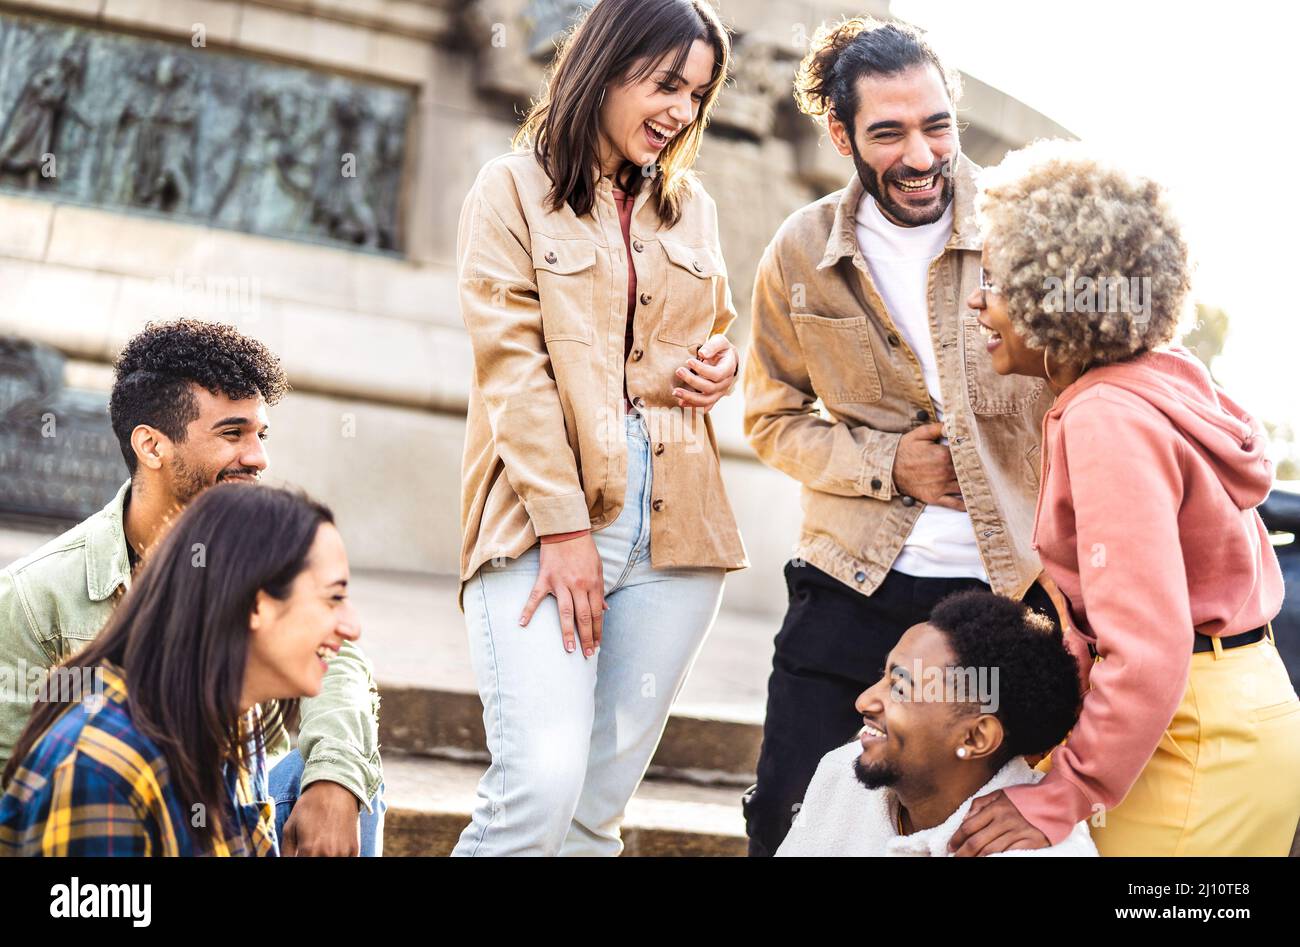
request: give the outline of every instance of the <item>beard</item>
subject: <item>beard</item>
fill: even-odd
[[[186,505],[207,487],[212,485],[211,479],[200,470],[185,463],[180,456],[176,456],[173,461],[172,483],[171,487],[177,503],[182,507]]]
[[[945,173],[946,163],[941,163],[929,173],[938,174],[943,182],[939,200],[932,210],[918,210],[899,203],[890,196],[885,183],[897,180],[902,176],[891,171],[879,176],[861,157],[855,141],[850,139],[851,149],[856,170],[865,190],[871,195],[885,214],[894,221],[906,226],[917,226],[934,223],[940,219],[952,201],[953,193],[953,183],[951,172]],[[924,174],[909,173],[906,177],[915,178],[928,176]],[[956,151],[950,157],[954,164],[956,159]]]
[[[183,507],[206,489],[231,477],[246,475],[260,479],[260,473],[257,469],[238,466],[224,469],[214,474],[190,465],[178,456],[173,459],[172,490],[178,504]]]
[[[883,762],[864,765],[859,757],[854,759],[854,773],[859,782],[869,790],[874,790],[894,785],[900,780],[901,774],[897,767],[892,764]]]

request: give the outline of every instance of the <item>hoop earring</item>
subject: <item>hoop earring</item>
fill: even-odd
[[[598,99],[597,108],[598,110],[602,107],[605,96],[606,91],[606,87],[602,87],[600,95]]]
[[[1057,387],[1057,384],[1054,380],[1051,375],[1049,363],[1049,353],[1047,349],[1044,349],[1043,363],[1045,375],[1050,385]]]

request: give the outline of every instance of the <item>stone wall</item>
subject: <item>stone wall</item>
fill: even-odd
[[[400,253],[379,254],[258,235],[150,214],[88,206],[11,187],[0,192],[0,331],[49,343],[69,355],[68,380],[73,386],[106,393],[109,361],[146,320],[188,314],[227,320],[262,339],[283,357],[295,390],[272,414],[274,475],[318,493],[335,507],[357,568],[452,573],[457,567],[459,473],[464,411],[471,371],[469,347],[455,303],[454,233],[461,202],[482,162],[508,149],[517,116],[542,82],[543,64],[529,54],[545,41],[528,17],[549,5],[527,0],[0,0],[0,11],[171,42],[183,49],[245,55],[391,86],[413,96],[402,183]],[[888,13],[884,0],[850,4],[784,0],[725,0],[717,5],[736,33],[736,78],[721,102],[698,163],[699,173],[721,208],[722,240],[741,318],[734,336],[743,345],[753,270],[766,241],[789,212],[845,182],[852,170],[813,124],[795,113],[788,89],[793,70],[817,22],[849,12]],[[715,410],[725,473],[754,567],[730,580],[727,608],[779,613],[785,601],[780,569],[795,538],[799,515],[796,485],[756,463],[741,435],[739,396]],[[962,114],[965,150],[978,162],[996,161],[1007,148],[1035,137],[1067,134],[1049,120],[969,76]]]

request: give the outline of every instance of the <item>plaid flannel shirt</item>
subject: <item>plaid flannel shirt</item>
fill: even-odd
[[[275,856],[279,853],[264,754],[255,753],[252,773],[231,765],[226,766],[227,808],[224,821],[225,837],[216,839],[210,851],[199,849],[189,827],[196,814],[171,788],[166,760],[155,744],[134,726],[121,670],[106,663],[95,670],[102,671],[102,698],[75,703],[49,728],[20,765],[0,802],[0,856]]]
[[[102,510],[0,572],[0,766],[4,766],[31,713],[31,690],[20,685],[39,669],[49,669],[81,649],[98,635],[132,581],[123,517],[132,484],[128,480]],[[347,642],[329,663],[319,696],[301,700],[297,745],[305,764],[300,784],[303,789],[318,781],[332,782],[347,788],[368,809],[383,779],[378,740],[378,695],[369,661],[355,642]],[[266,751],[273,760],[291,750],[287,733]],[[20,686],[2,686],[7,678]]]

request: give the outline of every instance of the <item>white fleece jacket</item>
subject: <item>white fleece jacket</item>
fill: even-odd
[[[861,744],[856,740],[823,756],[789,834],[775,855],[780,856],[889,856],[950,857],[947,844],[964,820],[974,798],[1011,786],[1038,782],[1045,775],[1029,767],[1023,757],[1014,757],[987,783],[963,803],[941,825],[901,837],[897,832],[898,802],[892,789],[869,790],[856,779],[853,762],[861,753]],[[1086,822],[1079,822],[1060,844],[1041,849],[1008,851],[1002,855],[1077,856],[1098,856]]]

